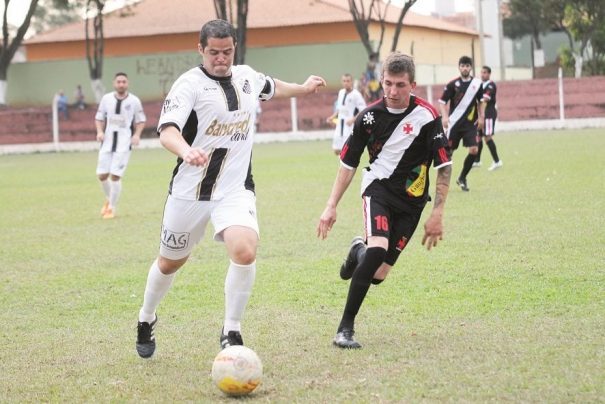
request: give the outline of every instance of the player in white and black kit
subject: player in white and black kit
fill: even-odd
[[[342,76],[341,80],[343,88],[339,90],[335,106],[335,112],[325,120],[331,125],[335,125],[335,129],[333,137],[332,148],[335,154],[339,155],[343,145],[353,130],[353,126],[356,117],[360,111],[366,108],[366,104],[363,95],[357,90],[353,88],[353,79],[351,74],[347,73]]]
[[[225,317],[220,336],[220,344],[222,348],[232,345],[244,345],[241,333],[241,320],[253,287],[256,270],[256,252],[259,233],[256,215],[256,203],[251,168],[251,155],[258,100],[267,100],[273,97],[292,97],[313,93],[326,84],[322,77],[310,76],[302,85],[284,82],[255,71],[247,65],[233,66],[236,43],[235,28],[224,20],[213,20],[202,26],[198,48],[204,62],[180,76],[173,85],[165,100],[158,125],[161,144],[178,157],[169,187],[169,192],[163,214],[159,255],[150,267],[142,306],[140,310],[136,346],[138,354],[145,358],[152,356],[155,350],[156,308],[171,286],[176,272],[187,260],[194,247],[202,238],[209,222],[213,223],[215,240],[224,242],[230,261],[225,282]]]
[[[488,170],[492,171],[504,166],[498,155],[496,145],[493,139],[495,132],[495,125],[497,117],[496,99],[497,87],[495,83],[490,79],[491,75],[491,68],[488,66],[482,66],[481,76],[483,91],[483,97],[482,102],[486,103],[485,110],[485,117],[483,129],[479,131],[480,140],[478,144],[478,150],[473,167],[477,167],[481,166],[480,158],[482,153],[483,145],[482,139],[489,148],[493,161]]]
[[[464,161],[461,172],[456,182],[463,191],[469,191],[466,177],[472,168],[478,149],[478,130],[482,130],[484,122],[484,111],[485,105],[482,101],[482,91],[481,80],[470,75],[472,68],[472,58],[463,55],[459,60],[458,67],[460,76],[451,81],[445,86],[444,91],[439,101],[439,107],[442,117],[443,126],[446,131],[452,150],[456,150],[461,140],[464,147],[468,147],[468,154]],[[449,113],[445,107],[449,101]]]
[[[415,87],[415,69],[413,58],[397,52],[392,54],[384,61],[381,81],[385,96],[361,112],[355,122],[353,132],[347,141],[340,156],[341,164],[326,207],[321,216],[317,229],[318,237],[325,239],[336,220],[336,207],[353,178],[365,148],[369,153],[369,166],[364,169],[361,189],[365,237],[354,238],[348,255],[340,271],[341,278],[351,280],[343,315],[333,342],[339,348],[361,348],[360,344],[354,339],[354,321],[371,284],[378,284],[383,281],[414,233],[423,210],[429,198],[429,170],[431,165],[438,170],[432,211],[424,226],[425,232],[422,242],[430,250],[442,238],[443,230],[442,219],[451,173],[451,152],[437,111],[426,101],[411,94]]]
[[[128,76],[121,72],[114,76],[113,85],[115,91],[104,95],[101,100],[95,118],[95,122],[97,133],[97,140],[101,142],[96,172],[101,184],[105,197],[105,201],[101,210],[102,218],[111,219],[115,217],[116,208],[122,189],[121,180],[127,167],[132,147],[139,144],[146,119],[141,102],[138,97],[128,91]]]

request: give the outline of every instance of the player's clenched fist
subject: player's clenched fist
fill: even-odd
[[[190,148],[184,152],[182,156],[183,161],[188,164],[195,166],[205,166],[208,161],[208,155],[203,149],[199,148]]]

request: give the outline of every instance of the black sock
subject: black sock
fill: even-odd
[[[357,262],[358,266],[363,260],[365,256],[367,248],[366,244],[364,244],[358,248],[356,254]]]
[[[472,168],[472,164],[474,163],[475,159],[475,155],[469,153],[465,159],[463,164],[463,168],[461,173],[459,177],[461,179],[466,180],[466,177]]]
[[[343,328],[353,329],[355,318],[361,306],[369,288],[374,275],[383,262],[386,255],[386,250],[379,247],[367,248],[363,261],[359,263],[355,271],[351,280],[345,308],[338,330],[339,333]]]
[[[377,279],[373,278],[371,282],[373,285],[377,285],[383,282],[385,280],[383,279]]]
[[[474,162],[479,163],[480,161],[482,151],[483,147],[483,141],[480,141],[478,144],[478,152],[475,158]]]
[[[499,162],[499,158],[497,153],[497,149],[493,139],[490,139],[487,143],[487,145],[489,149],[492,156],[494,162]]]

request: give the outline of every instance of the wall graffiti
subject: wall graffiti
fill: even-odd
[[[150,79],[158,82],[158,86],[164,96],[167,94],[175,80],[184,72],[201,63],[201,58],[195,54],[189,55],[177,55],[165,56],[161,55],[138,58],[136,60],[136,73],[142,76],[146,76]]]

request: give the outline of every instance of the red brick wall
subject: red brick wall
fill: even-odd
[[[542,119],[559,119],[558,79],[537,79],[535,80],[502,82],[498,83],[498,100],[499,120],[504,121],[512,121]],[[47,142],[52,142],[52,127],[50,107],[44,108],[4,109],[0,111],[0,144],[13,144]],[[564,79],[565,118],[577,118],[605,117],[605,76]],[[336,91],[327,91],[297,99],[298,113],[298,128],[303,131],[327,129],[331,128],[324,120],[332,114],[333,104],[336,98]],[[95,139],[95,128],[94,124],[95,106],[90,106],[85,110],[70,110],[70,120],[60,119],[60,141],[91,141]],[[262,103],[262,112],[259,124],[260,132],[278,132],[291,130],[290,99],[277,99]],[[144,103],[147,121],[144,137],[154,136],[162,101]],[[433,97],[435,103],[441,94],[442,86],[437,84],[433,89]],[[416,95],[426,98],[426,87],[417,87]]]

